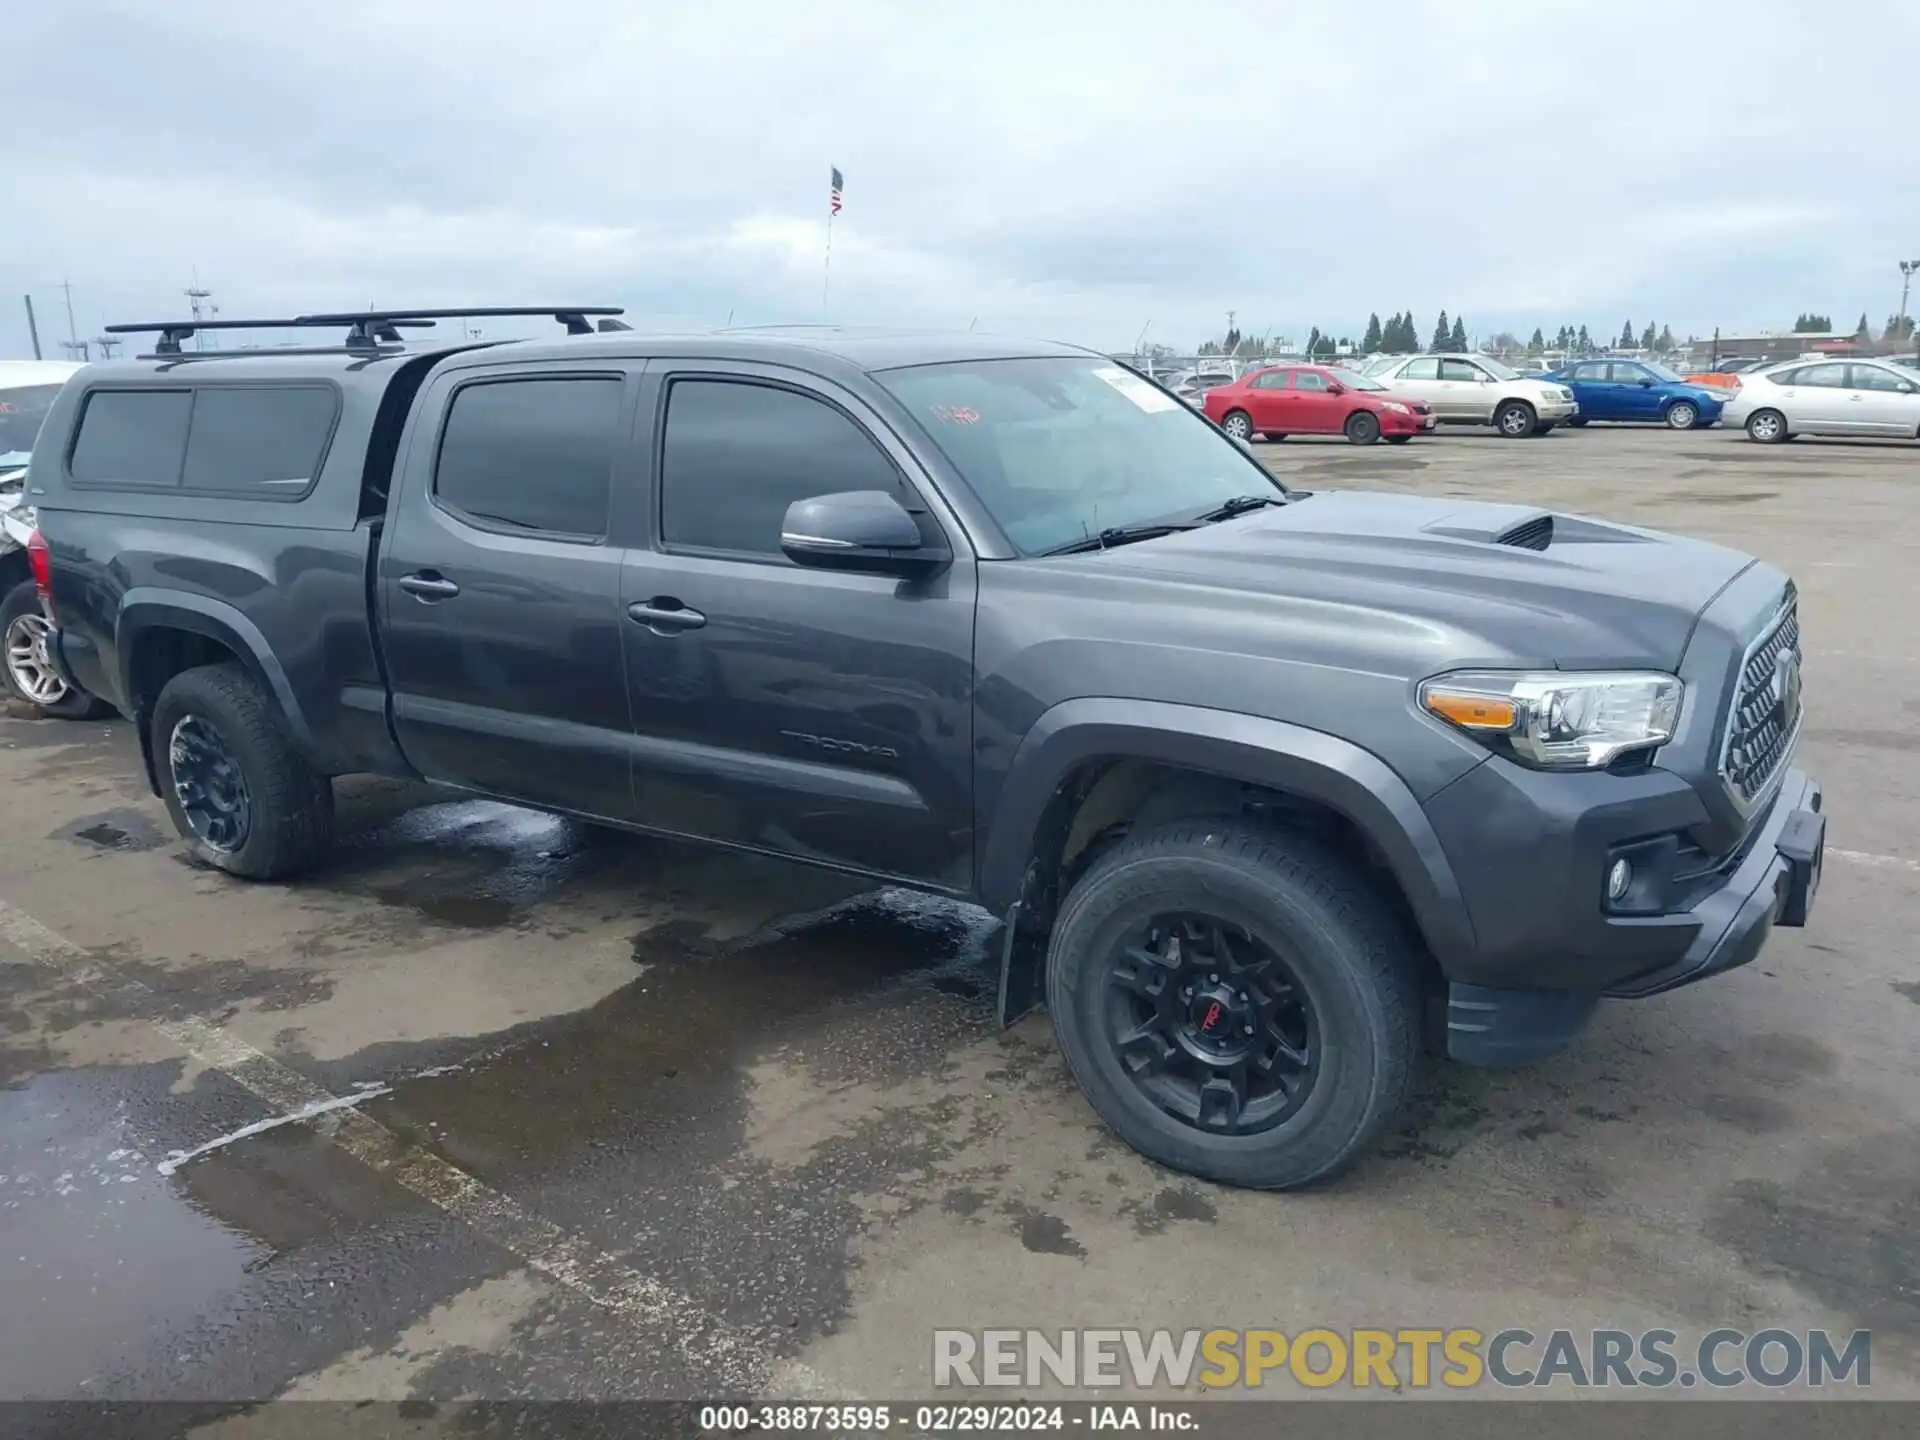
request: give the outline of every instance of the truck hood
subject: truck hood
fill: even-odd
[[[1312,629],[1344,625],[1354,642],[1384,662],[1397,650],[1413,663],[1498,663],[1569,668],[1677,667],[1699,614],[1733,578],[1756,562],[1750,556],[1711,543],[1532,507],[1368,492],[1317,492],[1288,505],[1082,558],[1114,573],[1204,588],[1254,614],[1266,609],[1281,626],[1315,612]],[[1327,606],[1350,610],[1346,620],[1327,614]]]

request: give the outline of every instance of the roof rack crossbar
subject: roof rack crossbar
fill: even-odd
[[[597,306],[553,307],[493,307],[417,309],[372,309],[361,311],[316,313],[272,319],[220,319],[127,323],[105,326],[107,334],[158,333],[153,358],[170,358],[184,354],[181,343],[201,330],[294,329],[346,326],[348,331],[344,344],[349,351],[368,351],[400,342],[402,328],[431,328],[438,319],[551,316],[571,335],[593,334],[594,328],[588,317],[597,317],[601,333],[632,328],[613,318],[624,313],[623,307]],[[277,353],[338,353],[327,348],[294,351],[283,349]]]

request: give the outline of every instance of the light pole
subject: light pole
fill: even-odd
[[[1897,318],[1902,322],[1906,321],[1908,300],[1911,277],[1916,271],[1920,271],[1920,259],[1899,261],[1899,266],[1903,279],[1901,300]],[[1906,325],[1902,323],[1900,327],[1904,332]]]

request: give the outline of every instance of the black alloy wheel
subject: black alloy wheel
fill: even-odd
[[[167,759],[175,796],[194,835],[217,853],[232,854],[243,849],[252,830],[253,806],[242,770],[215,726],[190,713],[175,723],[168,742]]]
[[[1156,915],[1126,939],[1110,963],[1105,1014],[1107,1034],[1125,1073],[1156,1107],[1178,1120],[1213,1135],[1248,1135],[1272,1128],[1296,1112],[1310,1094],[1319,1071],[1320,1033],[1304,987],[1280,953],[1246,931],[1203,913],[1181,911]]]

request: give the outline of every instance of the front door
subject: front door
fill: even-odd
[[[1293,371],[1291,403],[1295,414],[1295,426],[1301,433],[1322,434],[1338,433],[1341,428],[1339,399],[1330,392],[1331,378],[1323,372],[1305,369]]]
[[[1611,378],[1608,386],[1611,418],[1628,421],[1651,421],[1659,418],[1660,400],[1655,390],[1652,374],[1639,365],[1631,362],[1611,361]]]
[[[643,825],[963,891],[971,884],[974,565],[959,534],[949,533],[955,563],[926,580],[802,568],[780,552],[781,522],[791,502],[836,491],[887,490],[941,529],[909,453],[856,397],[772,366],[658,361],[642,404],[655,434],[651,547],[629,551],[621,584],[626,675],[635,723],[635,817]],[[946,424],[979,423],[976,412],[959,403],[944,408]]]
[[[630,814],[630,717],[622,668],[621,551],[609,541],[611,512],[625,457],[637,376],[619,364],[575,370],[524,365],[452,372],[422,396],[388,531],[380,544],[379,599],[395,729],[404,754],[428,779],[584,814],[619,819]]]
[[[1854,399],[1851,403],[1859,412],[1858,434],[1912,438],[1920,434],[1920,372],[1908,379],[1883,366],[1855,363],[1850,366],[1850,392]]]
[[[1466,360],[1447,358],[1439,360],[1439,389],[1443,398],[1435,405],[1444,404],[1446,409],[1440,412],[1454,419],[1489,421],[1492,415],[1494,392],[1490,377],[1477,366]]]

